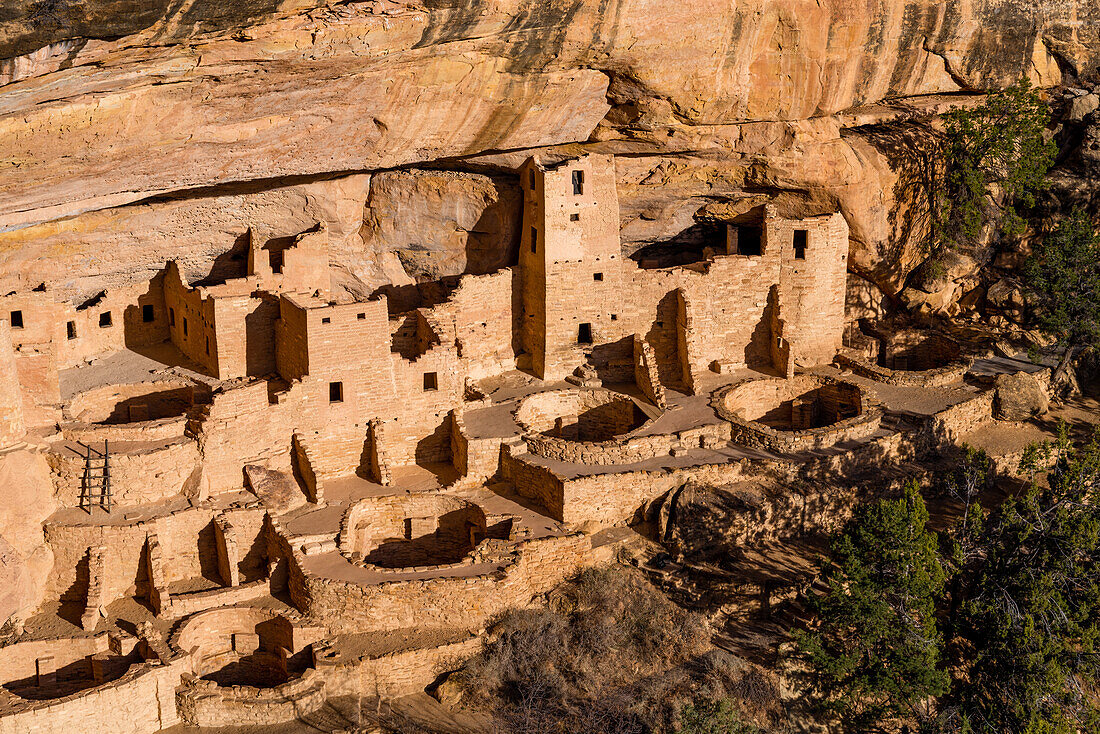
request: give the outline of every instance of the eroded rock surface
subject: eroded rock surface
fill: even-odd
[[[919,134],[901,122],[943,109],[957,98],[935,98],[1004,84],[1025,74],[1043,86],[1094,73],[1099,50],[1095,5],[1078,0],[1037,5],[1024,0],[973,3],[756,0],[747,3],[566,0],[507,0],[321,3],[317,0],[177,3],[81,0],[35,3],[3,0],[0,19],[0,231],[0,281],[20,286],[48,280],[80,297],[115,282],[142,278],[169,257],[184,260],[195,273],[208,272],[249,226],[287,237],[323,220],[335,232],[340,264],[367,289],[386,283],[486,270],[506,260],[515,243],[514,193],[498,174],[531,154],[575,154],[579,145],[620,155],[624,243],[629,247],[672,239],[709,218],[721,218],[753,196],[783,203],[799,214],[843,210],[853,237],[852,270],[893,298],[920,257],[913,247],[922,223],[897,143]],[[364,174],[407,166],[486,171],[494,178],[388,173],[372,191]],[[417,236],[388,231],[389,216],[418,228]]]

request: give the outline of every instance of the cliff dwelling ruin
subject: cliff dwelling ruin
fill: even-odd
[[[532,157],[514,171],[522,191],[522,218],[514,263],[489,272],[356,294],[338,285],[326,226],[274,241],[246,234],[238,276],[189,280],[185,265],[171,260],[151,276],[75,305],[46,286],[0,296],[0,446],[30,455],[29,471],[51,485],[57,506],[43,526],[54,569],[39,602],[19,620],[20,641],[0,649],[8,670],[0,689],[0,732],[59,731],[150,732],[174,726],[264,725],[300,717],[337,695],[398,696],[425,689],[445,662],[472,653],[486,621],[506,608],[524,606],[577,571],[613,559],[633,523],[656,521],[677,489],[695,481],[723,484],[919,454],[935,442],[960,440],[992,422],[996,391],[988,375],[1021,372],[1044,379],[1043,368],[964,344],[948,334],[908,333],[846,309],[850,229],[840,212],[791,217],[775,203],[753,203],[729,220],[707,220],[682,241],[623,254],[615,157],[590,154],[546,163]],[[394,631],[433,630],[398,649],[372,642]]]

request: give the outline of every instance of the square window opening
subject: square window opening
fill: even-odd
[[[794,230],[794,255],[795,259],[805,259],[808,241],[808,234],[807,230]]]
[[[438,376],[436,372],[428,372],[423,374],[423,385],[424,391],[434,391],[438,389]]]
[[[99,326],[102,328],[106,328],[111,327],[113,323],[112,314],[109,310],[100,314],[99,319]]]
[[[583,195],[584,191],[584,172],[579,170],[572,172],[572,182],[574,195]]]
[[[365,320],[366,318],[366,314],[364,313],[358,313],[357,315],[357,319],[360,320]]]
[[[10,324],[12,329],[20,329],[24,328],[24,322],[21,310],[15,310],[10,312]]]
[[[322,320],[322,324],[327,324],[331,323],[331,318],[329,317],[323,317]]]
[[[612,314],[611,313],[610,318],[612,321],[616,321],[617,319],[617,314]]]
[[[580,214],[578,213],[574,213],[570,215],[570,221],[575,222],[579,222],[580,220]]]
[[[578,329],[578,336],[577,340],[578,344],[592,344],[593,340],[592,327],[590,323],[580,323]]]
[[[338,403],[343,402],[343,387],[342,382],[329,382],[329,399],[330,403]]]
[[[67,337],[70,341],[77,338],[77,332],[76,325],[74,321],[68,321],[66,325]]]
[[[603,281],[604,277],[603,278],[603,273],[594,273],[593,276],[593,280],[596,281]]]
[[[153,305],[146,304],[142,306],[142,314],[143,322],[147,323],[155,321],[155,310]]]

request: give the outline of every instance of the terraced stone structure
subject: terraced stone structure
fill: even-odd
[[[516,246],[485,271],[413,283],[391,268],[392,282],[371,291],[352,279],[332,246],[337,233],[322,221],[276,235],[244,222],[209,273],[173,260],[78,304],[36,286],[0,297],[0,473],[21,509],[9,527],[12,595],[0,597],[14,633],[0,651],[9,674],[0,693],[0,732],[97,730],[141,734],[177,726],[269,725],[309,715],[339,697],[394,697],[419,692],[477,647],[486,622],[506,609],[530,606],[577,570],[612,561],[637,522],[657,519],[669,498],[689,483],[721,485],[767,476],[773,481],[825,474],[839,465],[917,457],[992,422],[993,390],[955,370],[905,393],[888,374],[837,359],[859,315],[845,312],[850,228],[841,212],[747,195],[692,228],[699,242],[633,250],[623,245],[619,204],[621,162],[608,154],[512,161],[519,190],[511,217],[478,225],[513,232]],[[941,342],[898,339],[884,347],[893,373],[958,355]],[[1025,363],[985,361],[985,371],[1035,370]],[[110,495],[110,502],[86,503],[89,491]]]

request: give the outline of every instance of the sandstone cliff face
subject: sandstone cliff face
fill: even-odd
[[[1094,74],[1100,55],[1100,8],[1090,1],[976,0],[967,3],[918,0],[447,0],[338,2],[259,0],[229,3],[212,0],[0,0],[0,288],[53,283],[77,298],[117,281],[146,276],[170,257],[183,259],[192,272],[209,271],[250,225],[268,236],[285,236],[326,220],[344,268],[366,285],[490,268],[514,247],[514,190],[506,170],[532,153],[561,157],[589,148],[619,154],[624,238],[628,248],[670,238],[706,216],[720,217],[753,196],[811,213],[841,208],[853,229],[853,270],[892,296],[914,262],[904,176],[880,134],[883,123],[934,112],[955,99],[926,96],[979,90],[1027,75],[1042,85]],[[483,175],[447,178],[443,174],[385,172],[419,166]]]
[[[0,514],[0,622],[14,618],[20,624],[36,609],[52,570],[53,555],[44,539],[42,523],[57,507],[48,466],[40,453],[22,450],[12,450],[0,456],[0,486],[5,487],[5,512]]]

